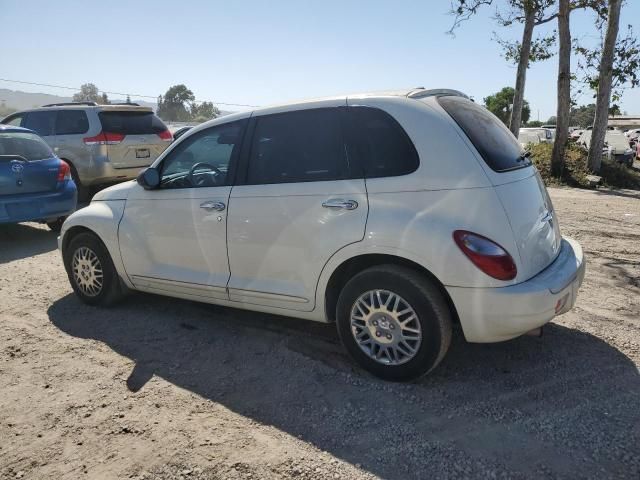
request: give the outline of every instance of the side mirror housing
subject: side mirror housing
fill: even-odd
[[[157,169],[152,167],[148,167],[140,172],[137,177],[137,183],[147,190],[151,190],[157,188],[160,184],[160,175]]]

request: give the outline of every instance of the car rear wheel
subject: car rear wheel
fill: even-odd
[[[78,203],[87,202],[90,198],[90,190],[87,186],[83,186],[80,179],[76,169],[68,160],[64,160],[70,165],[71,175],[73,181],[76,186],[77,192],[77,199]]]
[[[91,233],[80,233],[72,239],[64,251],[64,261],[69,280],[74,291],[83,302],[90,305],[108,306],[115,303],[122,298],[123,293],[118,276],[107,249],[98,237]]]
[[[340,295],[337,307],[337,326],[339,335],[346,349],[362,367],[377,376],[388,380],[399,381],[414,379],[428,373],[439,364],[449,347],[451,336],[451,313],[444,297],[437,286],[423,275],[411,269],[394,265],[381,265],[362,271],[347,282]]]

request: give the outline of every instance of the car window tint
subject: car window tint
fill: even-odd
[[[266,184],[333,180],[347,178],[349,174],[349,165],[346,157],[340,122],[339,110],[336,108],[297,111],[258,117],[252,142],[247,179],[248,184]]]
[[[8,117],[1,123],[14,126],[21,126],[22,120],[23,122],[24,115],[21,114],[19,115]]]
[[[196,133],[184,139],[169,153],[162,166],[161,188],[181,188],[215,186],[220,186],[229,184],[231,180],[229,177],[230,165],[238,153],[242,139],[243,128],[247,121],[240,121],[213,127]]]
[[[27,113],[23,126],[36,132],[41,136],[46,136],[53,135],[56,112],[54,111],[35,111]]]
[[[19,155],[30,161],[52,158],[54,155],[49,146],[43,140],[33,133],[23,132],[0,132],[0,155]]]
[[[506,126],[494,115],[487,109],[463,97],[445,96],[438,99],[440,104],[459,126],[474,145],[488,166],[495,171],[500,172],[530,166],[530,161],[522,155],[522,147]]]
[[[98,114],[102,125],[103,132],[118,133],[126,135],[139,135],[158,134],[168,129],[160,118],[153,113],[148,111],[103,111]]]
[[[61,110],[57,112],[55,130],[56,135],[83,134],[87,132],[89,128],[89,122],[85,111],[79,110]]]
[[[379,109],[367,107],[348,107],[348,115],[354,144],[349,150],[355,152],[367,178],[374,178],[404,175],[415,171],[419,165],[419,158],[415,147],[402,127],[387,113]]]

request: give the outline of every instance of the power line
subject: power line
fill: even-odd
[[[0,81],[37,86],[63,89],[68,90],[79,91],[78,87],[73,87],[32,82],[0,78]],[[157,100],[158,96],[145,95],[119,92],[114,92],[102,90],[98,91],[111,95],[120,95],[138,98],[148,98]],[[241,104],[235,103],[218,102],[210,100],[199,100],[195,103],[201,103],[207,101],[217,105],[258,108],[258,105]]]

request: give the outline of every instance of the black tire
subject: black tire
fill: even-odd
[[[71,239],[68,246],[64,249],[63,256],[64,264],[72,287],[77,296],[85,303],[89,305],[108,306],[115,304],[125,295],[120,284],[120,280],[107,249],[99,238],[95,235],[91,233],[81,233]],[[76,280],[73,270],[73,255],[83,247],[87,248],[97,256],[102,272],[102,285],[98,292],[91,295],[85,292]]]
[[[62,225],[66,219],[68,217],[60,217],[55,220],[51,222],[46,222],[47,225],[50,230],[54,232],[60,232]]]
[[[339,296],[336,313],[338,333],[345,348],[363,369],[381,378],[393,381],[404,381],[417,378],[428,373],[436,367],[444,357],[450,345],[452,328],[451,312],[445,299],[439,288],[423,275],[411,269],[395,265],[380,265],[365,270],[357,274],[347,282]],[[422,332],[422,340],[414,355],[404,363],[396,364],[384,364],[371,358],[357,343],[352,333],[351,320],[351,313],[356,301],[364,294],[373,290],[386,290],[399,296],[414,310]]]
[[[71,175],[73,181],[76,186],[77,192],[77,203],[88,202],[90,199],[90,191],[89,187],[83,185],[80,179],[76,169],[73,164],[66,160],[70,167]]]

